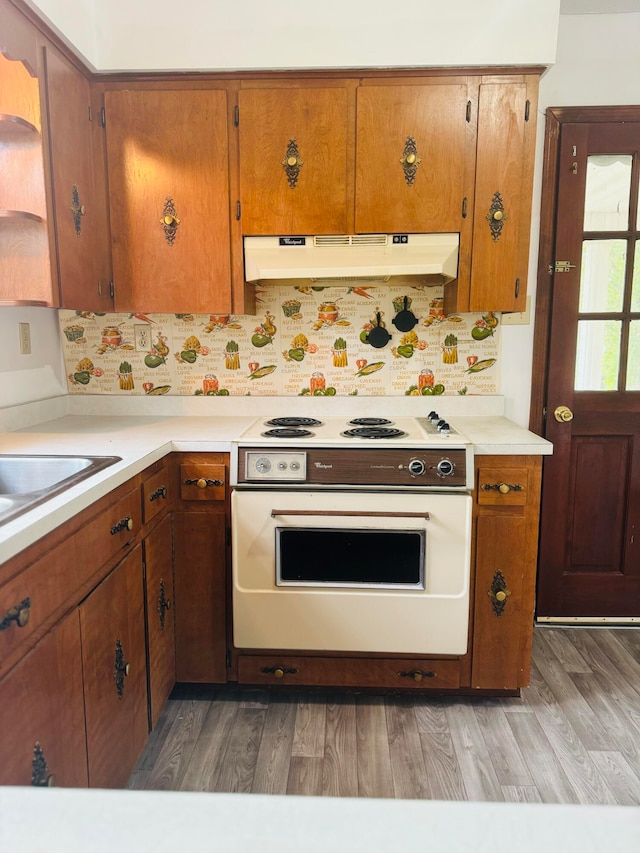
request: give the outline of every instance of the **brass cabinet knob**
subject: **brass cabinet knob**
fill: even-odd
[[[424,676],[421,672],[417,671],[413,673],[413,680],[416,682],[420,682],[422,681]]]
[[[196,485],[199,489],[203,489],[206,488],[207,484],[207,480],[204,478],[199,478],[196,483]]]
[[[167,226],[172,226],[177,225],[181,222],[177,217],[169,214],[168,214],[163,217],[163,223]]]
[[[19,628],[26,626],[30,618],[30,612],[31,600],[27,597],[7,611],[0,621],[0,631],[7,630],[14,622]]]
[[[554,417],[557,422],[562,423],[567,423],[573,420],[574,415],[570,408],[566,406],[562,405],[557,407],[554,411]]]
[[[275,678],[280,679],[284,677],[285,672],[283,668],[281,667],[277,667],[273,670],[273,674]]]
[[[413,164],[416,162],[417,156],[415,153],[411,152],[411,153],[407,154],[405,158],[405,162],[409,164]]]
[[[129,676],[131,667],[129,662],[127,662],[124,667],[124,674],[125,676]]]
[[[495,593],[495,599],[499,602],[505,601],[507,597],[507,592],[503,590],[500,590]]]
[[[502,494],[506,494],[510,492],[511,488],[508,484],[504,483],[500,483],[498,487],[498,491]]]
[[[500,221],[503,219],[504,213],[502,210],[495,210],[493,213],[493,219],[496,221]]]
[[[287,165],[291,167],[297,165],[298,161],[297,157],[293,156],[289,156],[287,159]]]

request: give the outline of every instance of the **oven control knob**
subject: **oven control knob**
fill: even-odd
[[[287,463],[284,461],[280,461],[277,466],[280,471],[282,471],[286,470],[287,466]]]
[[[437,474],[441,477],[446,477],[451,476],[454,472],[455,465],[447,458],[442,458],[438,463],[436,467]]]
[[[442,420],[441,419],[438,423],[437,428],[440,433],[447,434],[450,432],[450,426],[446,421]]]
[[[265,474],[271,470],[271,461],[266,457],[261,457],[256,460],[255,465],[257,473]]]
[[[439,414],[434,410],[433,410],[429,413],[428,418],[429,420],[437,422],[440,418]]]
[[[290,465],[290,469],[293,471],[297,471],[300,470],[300,463],[296,461],[292,461]]]
[[[418,459],[412,459],[409,463],[408,467],[410,472],[412,476],[419,476],[425,473],[425,463]]]

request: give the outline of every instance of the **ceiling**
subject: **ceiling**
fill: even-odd
[[[630,12],[640,12],[640,0],[561,0],[560,7],[560,13],[568,15],[579,14],[612,14]]]

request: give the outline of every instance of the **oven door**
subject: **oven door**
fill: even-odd
[[[238,648],[426,654],[465,654],[468,646],[471,498],[468,494],[237,490],[232,495],[233,615],[234,644]]]

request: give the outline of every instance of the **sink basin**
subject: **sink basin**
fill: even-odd
[[[89,477],[122,459],[116,456],[34,455],[12,455],[0,454],[0,524],[4,523]]]

